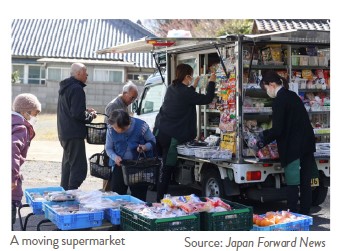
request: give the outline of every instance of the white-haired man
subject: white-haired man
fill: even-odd
[[[87,176],[87,161],[85,148],[86,128],[85,124],[90,123],[96,116],[96,111],[92,108],[86,108],[86,99],[84,89],[88,74],[86,66],[81,63],[74,63],[71,67],[71,76],[60,82],[60,86],[59,93],[57,111],[57,123],[58,135],[60,143],[63,148],[62,168],[61,177],[61,185],[65,190],[78,189]]]
[[[132,82],[128,82],[123,86],[122,93],[120,94],[114,99],[108,103],[105,109],[105,114],[109,117],[111,113],[115,110],[121,109],[127,112],[128,112],[128,106],[134,102],[138,96],[138,90],[137,86],[133,83]],[[107,120],[106,118],[106,122],[107,124]]]
[[[118,95],[115,99],[108,103],[105,109],[105,113],[108,117],[105,118],[105,122],[108,123],[108,118],[113,111],[118,110],[124,110],[124,111],[129,113],[128,108],[128,106],[134,102],[138,96],[138,89],[136,85],[130,81],[124,85],[122,89],[122,93]],[[111,187],[112,187],[111,183],[111,179],[109,180],[103,180],[103,190],[106,191],[111,191]]]

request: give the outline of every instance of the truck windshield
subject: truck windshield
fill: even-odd
[[[153,112],[158,112],[162,104],[162,99],[161,101],[162,96],[163,86],[162,84],[159,84],[151,86],[145,88],[140,110],[140,114],[145,114]]]

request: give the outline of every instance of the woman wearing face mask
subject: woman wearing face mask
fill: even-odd
[[[163,161],[163,166],[160,171],[157,189],[157,201],[160,201],[167,192],[171,176],[177,161],[177,145],[188,142],[195,139],[197,135],[196,105],[205,105],[211,103],[214,97],[216,76],[213,72],[209,79],[208,85],[206,89],[206,94],[200,94],[194,91],[200,77],[198,77],[193,81],[193,68],[187,64],[181,64],[176,67],[176,76],[172,83],[168,88],[161,108],[156,118],[154,132],[156,139],[158,151],[162,155]]]
[[[287,197],[287,205],[289,210],[293,212],[298,212],[297,204],[300,199],[300,208],[299,212],[302,214],[309,214],[312,201],[311,179],[313,169],[317,169],[314,157],[315,147],[315,138],[312,126],[310,122],[308,114],[299,96],[294,92],[288,90],[288,83],[286,79],[280,76],[275,71],[268,71],[263,77],[261,84],[261,88],[266,91],[269,96],[273,98],[272,111],[272,128],[262,132],[264,136],[263,142],[258,142],[258,147],[261,148],[266,145],[275,140],[277,141],[278,150],[282,167],[284,168],[286,182],[288,186]],[[299,197],[299,187],[300,189],[300,198]]]
[[[154,157],[153,148],[156,144],[155,137],[150,130],[148,124],[144,121],[136,118],[130,117],[126,111],[122,110],[115,110],[110,115],[108,121],[109,126],[107,131],[105,149],[110,159],[110,165],[113,166],[113,171],[111,181],[112,186],[109,190],[116,192],[121,195],[127,194],[128,187],[124,183],[121,165],[122,160],[137,160],[142,152],[148,157]],[[147,191],[148,185],[140,185],[138,186],[130,186],[131,195],[141,200],[146,201]]]
[[[22,196],[23,198],[22,181],[23,179],[20,173],[20,169],[25,161],[30,144],[31,140],[34,138],[35,134],[33,127],[37,120],[36,116],[41,112],[41,105],[36,96],[32,94],[28,93],[24,93],[15,97],[13,104],[12,119],[12,188],[12,229],[14,224],[16,220],[16,213],[17,209],[21,204]]]

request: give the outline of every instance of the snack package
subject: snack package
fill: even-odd
[[[231,133],[227,133],[222,136],[222,140],[220,144],[221,151],[222,150],[228,150],[232,152],[232,154],[235,154],[236,152],[236,132],[229,132]]]
[[[271,51],[270,52],[270,47],[266,47],[262,49],[261,50],[261,59],[263,62],[265,64],[270,61],[272,60]]]
[[[269,150],[270,149],[266,146],[264,147],[258,151],[257,156],[258,154],[259,159],[269,159],[271,158]]]
[[[281,62],[282,60],[282,54],[281,45],[279,44],[271,44],[273,45],[269,45],[270,49],[271,56],[273,61],[277,62]]]
[[[268,147],[271,159],[278,159],[279,157],[279,155],[278,151],[277,144],[269,144]]]

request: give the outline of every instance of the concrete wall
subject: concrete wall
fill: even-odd
[[[19,93],[31,93],[37,96],[42,105],[42,113],[56,113],[59,87],[59,82],[47,81],[46,85],[20,84],[12,84],[12,101]],[[87,85],[84,89],[86,93],[86,97],[87,107],[91,107],[95,109],[99,112],[104,113],[105,106],[113,99],[122,92],[122,88],[125,83],[102,83],[87,81]],[[143,90],[144,81],[140,81],[137,83],[133,82],[138,86],[139,94],[139,98]]]

